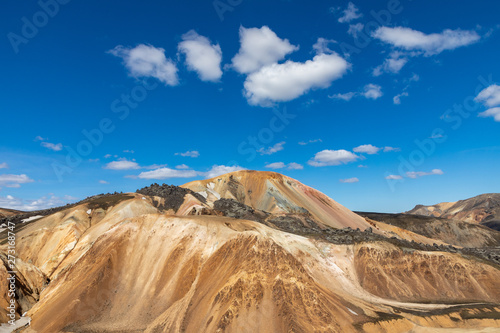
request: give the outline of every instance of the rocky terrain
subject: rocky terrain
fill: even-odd
[[[454,219],[467,222],[479,223],[496,230],[500,230],[500,193],[491,193],[487,194],[483,194],[472,198],[455,202],[447,202],[438,204],[431,206],[418,205],[406,213],[407,214],[441,217],[449,219]]]
[[[492,332],[500,330],[500,255],[497,251],[500,240],[500,232],[467,222],[399,214],[353,213],[325,195],[288,177],[268,172],[239,171],[207,180],[193,182],[180,187],[156,184],[133,193],[97,196],[24,223],[16,220],[18,286],[16,296],[16,310],[18,318],[24,314],[31,319],[30,325],[21,328],[19,332],[336,332]],[[0,233],[0,278],[6,279],[8,268],[6,261],[7,239],[6,230]],[[0,284],[0,322],[6,322],[7,284]]]

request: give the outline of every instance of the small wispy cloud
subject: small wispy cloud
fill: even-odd
[[[196,158],[200,156],[200,153],[197,151],[185,151],[187,152],[179,153],[175,153],[175,155],[186,157],[189,157]]]
[[[285,148],[283,147],[286,142],[283,141],[283,142],[276,143],[276,144],[267,148],[261,148],[256,151],[262,155],[270,155],[283,150]]]
[[[54,151],[61,151],[63,147],[61,143],[53,144],[55,143],[45,142],[41,142],[41,146]]]
[[[354,178],[342,179],[338,180],[342,183],[354,183],[359,182],[359,179],[356,177],[352,177]]]
[[[322,142],[322,139],[312,139],[314,140],[304,141],[298,142],[299,145],[307,145],[313,143]]]
[[[346,9],[342,11],[342,15],[338,20],[338,22],[343,23],[348,23],[363,16],[363,14],[359,13],[359,9],[351,2],[349,2],[347,7]]]

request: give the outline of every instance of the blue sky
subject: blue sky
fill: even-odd
[[[500,67],[498,63],[500,39],[498,14],[500,3],[489,1],[397,1],[305,1],[130,1],[84,2],[61,0],[22,3],[7,0],[2,11],[2,64],[0,112],[4,121],[0,135],[0,207],[35,209],[71,202],[99,192],[134,191],[153,182],[179,184],[242,168],[278,171],[318,189],[352,210],[398,212],[410,209],[415,205],[457,200],[488,192],[499,192],[498,165],[500,161]]]

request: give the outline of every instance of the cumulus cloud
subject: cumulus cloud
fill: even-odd
[[[107,52],[113,55],[122,58],[125,66],[129,72],[129,75],[136,78],[147,77],[152,77],[157,79],[167,85],[174,86],[179,83],[176,66],[172,60],[166,58],[164,48],[157,48],[150,45],[140,44],[134,48],[130,48],[119,45]]]
[[[500,107],[494,107],[496,108],[491,108],[483,112],[479,113],[479,116],[482,117],[493,117],[496,122],[500,122]]]
[[[361,13],[358,13],[358,8],[351,2],[349,2],[347,8],[342,12],[343,14],[338,20],[338,22],[343,23],[347,23],[359,18],[363,16]]]
[[[259,70],[261,67],[272,64],[284,59],[285,56],[299,49],[299,47],[293,45],[286,39],[280,39],[267,25],[260,28],[248,28],[240,27],[239,31],[240,43],[240,48],[238,53],[232,58],[232,67],[240,73],[247,74]]]
[[[179,153],[175,153],[175,155],[179,155],[185,157],[189,157],[196,158],[200,156],[200,153],[197,151],[185,151],[187,152]]]
[[[125,177],[129,178],[152,179],[159,179],[157,180],[172,178],[192,178],[200,176],[207,178],[212,178],[223,174],[228,173],[235,171],[244,170],[244,168],[237,166],[214,165],[207,171],[198,171],[191,169],[186,165],[182,165],[178,166],[174,169],[163,167],[154,170],[142,172],[138,175],[130,175]]]
[[[44,138],[40,136],[36,136],[35,139],[35,141],[44,141],[48,140],[48,138]]]
[[[354,178],[342,179],[338,180],[342,183],[354,183],[359,182],[359,179],[356,177],[352,177]]]
[[[131,153],[132,154],[136,152],[133,150],[123,150],[124,153]],[[107,154],[105,157],[108,156]]]
[[[159,168],[151,171],[141,172],[137,177],[141,179],[157,179],[178,178],[188,178],[195,177],[199,174],[193,170],[182,170],[174,169],[163,167],[164,168]]]
[[[282,169],[286,168],[290,170],[299,170],[303,169],[303,165],[300,164],[295,162],[292,162],[288,164],[286,164],[282,162],[275,162],[273,163],[268,164],[264,167],[272,169]]]
[[[495,84],[494,84],[484,89],[476,96],[475,101],[481,103],[491,108],[478,114],[481,117],[493,117],[495,121],[500,122],[500,107],[495,107],[500,105],[500,86]]]
[[[401,150],[398,148],[388,146],[382,147],[377,147],[373,145],[369,144],[365,144],[354,148],[353,151],[357,153],[365,153],[371,155],[376,154],[380,151],[387,152],[396,152]]]
[[[61,151],[63,147],[61,143],[56,144],[48,142],[41,142],[41,146],[42,146],[48,149],[55,151]]]
[[[185,55],[186,59],[185,60],[188,69],[196,72],[202,81],[218,81],[222,75],[222,71],[220,67],[222,59],[222,52],[219,44],[212,44],[208,38],[197,34],[193,29],[182,36],[183,41],[178,44],[178,50]]]
[[[463,30],[458,29],[454,30],[447,29],[440,33],[425,34],[425,33],[405,27],[387,27],[383,26],[374,31],[373,36],[381,41],[401,49],[409,51],[417,51],[422,52],[427,56],[438,54],[446,50],[452,50],[464,46],[472,44],[480,40],[480,36],[475,31]]]
[[[494,84],[484,89],[476,96],[475,101],[482,103],[486,106],[491,107],[500,105],[500,86],[495,84]]]
[[[315,56],[312,60],[308,60],[303,63],[290,61],[280,64],[275,63],[264,67],[248,76],[244,83],[244,93],[249,103],[253,105],[270,106],[275,102],[289,101],[297,98],[312,89],[321,88],[328,88],[334,80],[341,78],[348,70],[351,66],[346,60],[335,53],[330,54],[320,54]]]
[[[77,199],[70,196],[66,196],[62,198],[55,196],[45,196],[35,200],[25,200],[11,196],[12,195],[8,195],[4,197],[0,197],[0,207],[24,211],[31,211],[45,209],[64,205]]]
[[[350,163],[355,161],[361,157],[349,151],[343,150],[324,150],[319,152],[315,154],[314,158],[309,161],[308,164],[315,167],[329,166],[333,166]]]
[[[276,143],[276,144],[267,148],[261,148],[256,151],[262,155],[270,155],[275,153],[284,149],[284,147],[283,147],[286,142],[283,141],[283,142]]]
[[[221,175],[224,174],[236,171],[244,170],[246,169],[238,166],[213,165],[211,169],[208,171],[203,173],[203,174],[207,179],[216,177]]]
[[[379,152],[382,148],[377,147],[370,144],[364,144],[366,145],[361,145],[357,147],[354,148],[353,151],[358,153],[375,154]]]
[[[407,177],[415,179],[423,176],[436,175],[441,175],[445,173],[442,170],[438,169],[433,169],[433,170],[429,172],[415,171],[407,172],[406,175]]]
[[[5,169],[9,168],[8,164],[5,162],[4,163],[0,163],[0,169]]]
[[[1,174],[0,177],[0,188],[3,187],[18,188],[23,184],[34,182],[34,180],[29,177],[25,174],[15,175],[17,174]]]
[[[102,184],[108,184],[110,183],[104,180],[99,180],[99,183]]]
[[[365,98],[374,100],[379,98],[383,95],[381,86],[374,84],[369,84],[364,87],[364,91],[362,94]]]
[[[264,167],[268,168],[273,169],[281,169],[286,167],[286,164],[283,162],[275,162],[273,163],[268,164]]]
[[[138,169],[140,168],[139,164],[134,161],[127,160],[126,158],[121,158],[119,160],[107,163],[103,168],[105,169],[114,170],[127,170]]]
[[[390,57],[386,59],[385,60],[383,64],[377,67],[373,70],[373,75],[375,76],[379,76],[383,74],[384,73],[391,73],[395,74],[400,72],[404,65],[408,62],[408,58],[403,56],[400,52],[392,52]]]

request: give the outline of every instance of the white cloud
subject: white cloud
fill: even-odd
[[[197,73],[202,81],[218,81],[222,75],[222,71],[220,67],[222,59],[222,52],[219,44],[213,45],[208,38],[197,34],[193,29],[182,36],[183,41],[178,44],[178,50],[185,55],[188,69]]]
[[[167,166],[167,164],[152,164],[152,165],[141,167],[144,169],[152,170],[155,169],[162,168]]]
[[[415,179],[416,178],[424,176],[435,175],[441,175],[445,173],[442,170],[438,169],[434,169],[430,172],[424,172],[420,171],[414,172],[407,172],[406,175],[407,177]]]
[[[355,24],[349,25],[348,34],[354,37],[355,38],[357,38],[358,34],[363,31],[364,25],[365,24],[359,23]]]
[[[319,38],[318,38],[316,43],[313,46],[313,50],[315,50],[316,54],[322,54],[327,53],[329,54],[334,52],[328,48],[329,43],[330,44],[337,43],[336,41],[331,39],[326,39],[321,37]]]
[[[0,187],[1,187],[19,188],[22,184],[34,182],[34,180],[30,178],[25,174],[16,175],[14,174],[1,174],[0,177]]]
[[[122,58],[125,66],[131,76],[136,78],[145,77],[153,77],[167,85],[175,86],[179,83],[177,75],[177,68],[172,60],[166,58],[164,48],[157,48],[150,45],[140,44],[133,48],[129,48],[119,45],[107,52],[113,55]]]
[[[99,180],[99,183],[102,184],[108,184],[110,183],[104,180]]]
[[[494,107],[496,108],[491,108],[483,112],[479,113],[479,116],[482,117],[493,117],[495,121],[500,122],[500,107]]]
[[[381,86],[374,84],[368,84],[363,87],[363,90],[360,92],[349,92],[341,94],[330,95],[327,97],[334,99],[340,99],[345,101],[349,101],[353,98],[357,96],[365,97],[366,98],[375,100],[379,98],[383,95]]]
[[[446,50],[451,50],[474,43],[479,41],[480,37],[475,31],[459,30],[461,29],[453,30],[447,29],[440,33],[425,34],[425,33],[404,27],[379,27],[373,34],[374,37],[395,47],[410,51],[418,51],[422,52],[427,56],[438,54]]]
[[[347,8],[343,11],[343,15],[338,19],[338,22],[343,23],[347,23],[359,18],[363,16],[361,13],[358,13],[358,8],[351,2],[349,2]]]
[[[295,162],[292,162],[288,164],[286,164],[282,162],[275,162],[273,163],[268,164],[264,167],[272,169],[282,169],[286,168],[290,170],[301,170],[303,169],[303,165],[300,164]]]
[[[109,163],[104,166],[104,169],[117,170],[127,170],[138,169],[140,168],[139,164],[134,161],[130,161],[124,158],[122,158],[117,161],[114,161]]]
[[[365,98],[372,99],[374,100],[379,98],[383,95],[381,86],[373,84],[369,84],[364,87],[364,91],[362,94]]]
[[[389,175],[385,177],[385,179],[390,180],[399,180],[403,179],[403,177],[399,175]]]
[[[383,148],[383,151],[386,152],[398,152],[402,150],[399,148],[387,146]]]
[[[40,136],[36,136],[35,139],[35,141],[44,141],[48,140],[48,138],[44,138]]]
[[[358,168],[368,168],[368,166],[366,165],[358,165]]]
[[[267,25],[260,28],[248,28],[240,27],[239,31],[240,41],[240,48],[238,53],[232,58],[232,66],[237,72],[247,74],[259,70],[261,67],[275,63],[280,60],[284,59],[286,55],[292,53],[300,48],[293,45],[286,39],[280,39]]]
[[[238,166],[214,165],[210,170],[202,174],[207,178],[207,179],[216,177],[220,175],[236,171],[244,170],[246,169]]]
[[[177,164],[176,169],[189,169],[190,167],[185,164],[180,164],[182,165],[178,165]]]
[[[359,182],[359,179],[356,177],[352,177],[354,178],[342,179],[338,180],[342,183],[354,183]]]
[[[377,147],[370,144],[364,144],[366,145],[361,145],[353,149],[354,152],[359,153],[374,154],[378,153],[382,148]]]
[[[349,151],[343,150],[324,150],[315,154],[314,158],[307,163],[312,166],[318,167],[327,166],[333,166],[350,163],[355,161],[361,157]]]
[[[284,149],[284,147],[283,147],[286,142],[283,141],[283,142],[276,143],[276,144],[267,148],[261,148],[256,151],[262,155],[270,155],[275,153]]]
[[[189,157],[196,158],[200,156],[200,153],[197,151],[187,151],[183,153],[175,153],[175,155],[179,155],[185,157]]]
[[[62,149],[63,148],[61,143],[56,144],[47,142],[41,142],[41,146],[42,146],[51,150],[56,151],[61,151]]]
[[[303,165],[300,164],[295,162],[292,162],[288,164],[287,168],[290,170],[301,170],[303,169]]]
[[[132,154],[136,152],[133,150],[125,150],[122,152],[127,153],[131,153]],[[105,157],[108,156],[107,154]]]
[[[385,60],[383,64],[377,67],[373,70],[373,75],[375,76],[379,76],[384,73],[392,73],[394,74],[399,73],[403,66],[408,62],[408,58],[404,57],[402,57],[400,52],[392,52],[390,57],[386,59]]]
[[[190,178],[195,177],[199,174],[193,170],[182,170],[172,169],[164,167],[157,169],[151,171],[141,172],[137,177],[141,179],[157,179],[178,178]]]
[[[273,169],[282,169],[286,167],[286,164],[282,162],[275,162],[273,163],[268,164],[264,167],[268,168]]]
[[[10,194],[5,197],[0,197],[0,207],[24,211],[29,211],[45,209],[64,205],[70,201],[74,201],[77,199],[70,196],[65,196],[64,198],[60,198],[56,196],[51,196],[47,197],[45,196],[35,200],[25,200],[11,196]]]
[[[393,97],[393,103],[397,105],[400,105],[401,103],[401,97],[405,97],[409,96],[408,92],[403,92]]]
[[[109,158],[113,156],[111,154],[107,154],[103,156],[105,157],[103,158]]]
[[[315,140],[303,141],[302,141],[297,144],[302,145],[306,145],[311,143],[322,142],[322,140],[320,139],[313,139]]]
[[[500,105],[500,86],[495,84],[494,84],[484,89],[479,93],[475,99],[475,101],[483,103],[486,106],[491,107]]]
[[[334,80],[341,78],[351,66],[347,61],[335,53],[330,54],[320,54],[315,56],[312,60],[308,60],[304,63],[294,62],[289,60],[282,64],[274,64],[266,66],[248,76],[244,83],[244,93],[249,103],[253,105],[270,106],[275,102],[289,101],[299,97],[312,89],[319,88],[328,88]]]
[[[5,162],[4,163],[0,163],[0,169],[5,169],[9,168],[8,164]]]
[[[347,93],[341,94],[337,94],[329,96],[329,98],[345,100],[343,101],[349,101],[358,94],[354,92],[349,92]]]

